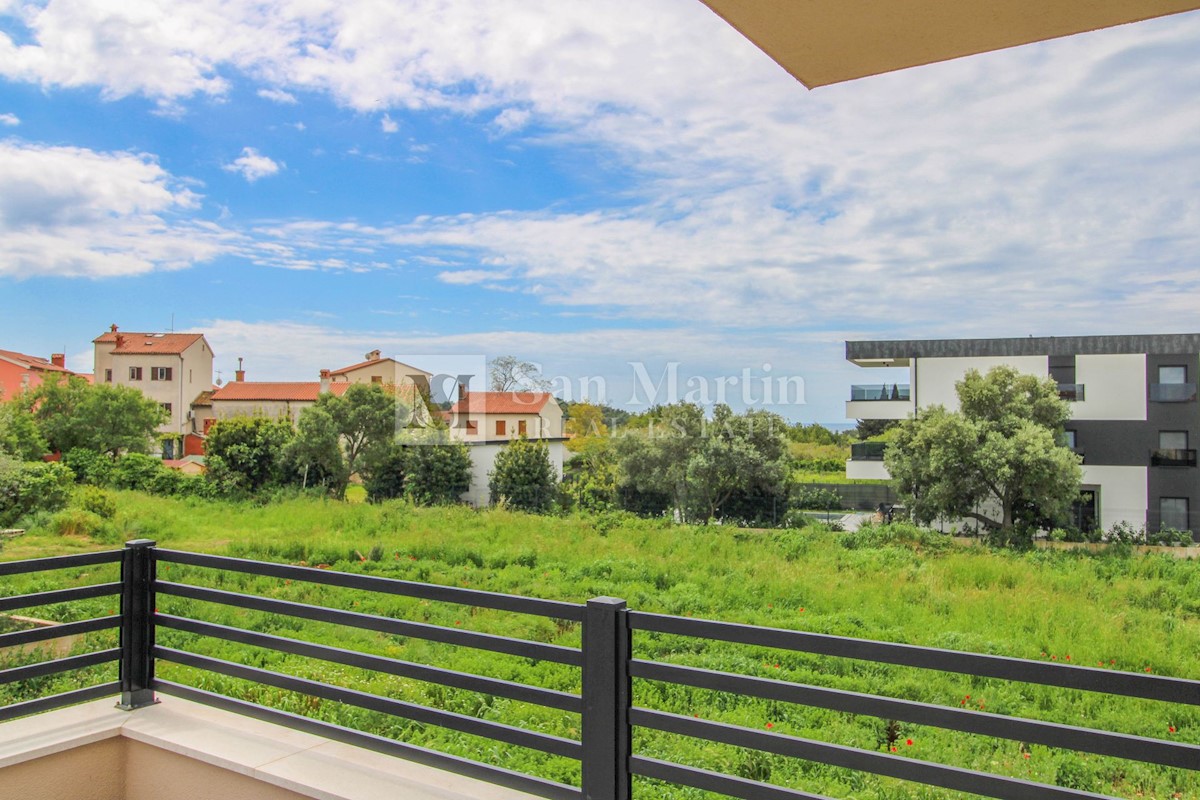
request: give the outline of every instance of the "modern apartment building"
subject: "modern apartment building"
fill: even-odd
[[[163,406],[170,414],[170,419],[159,428],[159,433],[180,440],[192,430],[192,404],[202,393],[212,389],[213,351],[201,333],[153,333],[123,332],[114,324],[109,331],[94,339],[95,382],[133,387]],[[172,452],[178,445],[167,437],[164,441],[164,456],[173,457]]]
[[[1098,525],[1107,530],[1120,520],[1152,530],[1164,527],[1200,532],[1200,474],[1197,470],[1196,446],[1200,441],[1200,405],[1197,401],[1197,382],[1200,371],[1200,334],[1160,334],[1150,335],[894,341],[847,341],[846,359],[865,368],[907,368],[908,378],[852,387],[845,415],[852,419],[904,419],[922,407],[938,404],[957,409],[956,383],[970,368],[983,372],[1002,363],[1033,375],[1054,377],[1062,397],[1071,403],[1072,415],[1066,427],[1067,444],[1083,457],[1083,492],[1077,505],[1075,525]],[[865,442],[853,448],[846,475],[852,478],[888,478],[882,462],[883,445]]]

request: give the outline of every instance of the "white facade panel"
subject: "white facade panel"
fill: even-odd
[[[959,408],[955,385],[972,368],[983,374],[995,366],[1008,365],[1022,372],[1045,378],[1049,373],[1049,356],[1015,356],[1011,357],[972,357],[922,358],[916,360],[910,377],[914,386],[912,394],[915,402],[922,408],[939,403],[954,412]]]
[[[1136,527],[1145,526],[1147,503],[1147,468],[1135,466],[1083,465],[1083,472],[1082,485],[1099,487],[1100,525],[1105,531],[1109,530],[1118,522],[1126,522]]]
[[[883,461],[869,460],[848,460],[846,467],[846,478],[853,479],[889,480],[890,476]]]
[[[1147,419],[1146,370],[1146,354],[1104,354],[1100,355],[1076,355],[1076,383],[1084,386],[1084,401],[1072,403],[1072,418],[1078,420],[1109,420],[1142,421]]]
[[[506,444],[498,443],[488,443],[484,444],[469,444],[468,449],[471,460],[471,481],[469,489],[459,498],[475,507],[484,507],[490,505],[491,499],[488,487],[489,475],[494,468],[496,458]],[[563,441],[551,441],[546,443],[548,450],[548,455],[556,480],[562,482],[565,447]]]
[[[846,401],[846,419],[904,420],[908,418],[914,411],[913,401],[897,400],[861,401]]]

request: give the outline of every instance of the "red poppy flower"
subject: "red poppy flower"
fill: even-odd
[[[906,745],[908,746],[912,746],[914,741],[910,738],[906,740]]]

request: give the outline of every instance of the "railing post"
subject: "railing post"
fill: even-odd
[[[154,669],[153,652],[155,634],[153,617],[155,606],[153,549],[157,543],[152,540],[140,539],[126,542],[121,569],[122,584],[120,638],[121,657],[119,670],[121,693],[118,709],[132,710],[157,703],[152,687]]]
[[[582,785],[584,800],[629,800],[631,788],[629,765],[631,742],[630,724],[631,684],[629,668],[631,653],[628,614],[625,601],[616,598],[600,597],[588,601],[584,620],[582,650],[583,654]]]

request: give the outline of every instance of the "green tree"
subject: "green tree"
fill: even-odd
[[[1036,525],[1062,518],[1079,492],[1081,473],[1078,456],[1062,444],[1063,427],[1070,413],[1068,404],[1059,399],[1055,381],[1020,373],[1009,366],[998,366],[983,375],[972,369],[955,385],[961,410],[953,413],[940,406],[928,407],[898,426],[885,453],[885,465],[914,519],[924,523],[939,518],[967,518],[977,520],[987,529],[997,531]]]
[[[332,416],[326,408],[317,405],[303,410],[298,419],[296,434],[286,446],[283,457],[292,480],[305,488],[321,486],[331,495],[338,498],[344,496],[349,477],[341,449],[339,432]]]
[[[630,420],[624,435],[617,439],[617,456],[620,467],[619,486],[639,496],[650,494],[668,497],[676,514],[686,518],[688,505],[687,467],[692,454],[703,432],[705,422],[702,409],[694,404],[682,403],[656,407]]]
[[[547,391],[551,383],[543,378],[537,365],[510,355],[495,357],[488,362],[490,390],[499,392],[518,391]]]
[[[574,507],[587,511],[597,512],[611,510],[616,506],[618,497],[618,464],[613,439],[600,436],[583,436],[572,440],[567,444],[573,455],[564,466],[565,473],[562,489]]]
[[[242,491],[252,493],[281,482],[284,474],[284,450],[295,435],[287,418],[271,418],[256,416],[223,418],[212,425],[206,441],[206,478],[224,491]]]
[[[5,456],[0,456],[0,527],[10,527],[23,517],[35,511],[57,511],[67,504],[74,486],[74,477],[69,469],[58,463],[20,462]]]
[[[496,458],[493,471],[489,474],[489,489],[493,502],[505,502],[513,508],[540,513],[551,509],[556,492],[556,482],[546,443],[538,440],[517,439],[503,447]]]
[[[343,456],[345,473],[349,478],[361,470],[371,448],[387,446],[394,440],[397,430],[397,416],[398,406],[394,393],[385,390],[382,386],[371,384],[353,384],[340,396],[330,393],[322,394],[313,408],[325,411],[331,418],[339,439]]]
[[[47,381],[21,397],[26,408],[30,409],[51,451],[63,453],[75,448],[84,448],[116,457],[122,453],[144,453],[149,451],[157,428],[169,419],[169,415],[162,406],[133,388],[103,384],[93,386],[77,376],[70,376],[66,381]]]
[[[592,437],[604,437],[608,435],[609,429],[605,422],[604,413],[602,407],[586,402],[580,402],[569,405],[570,415],[564,426],[565,433],[574,438],[567,442],[567,449],[577,453],[585,444],[580,440]]]
[[[32,414],[16,401],[0,403],[0,455],[8,455],[20,460],[35,461],[48,452],[47,442],[42,435]]]
[[[405,496],[418,505],[441,505],[458,503],[462,495],[470,488],[471,476],[471,456],[465,443],[449,441],[447,437],[435,432],[424,436],[424,441],[408,446],[407,473],[405,479]]]

